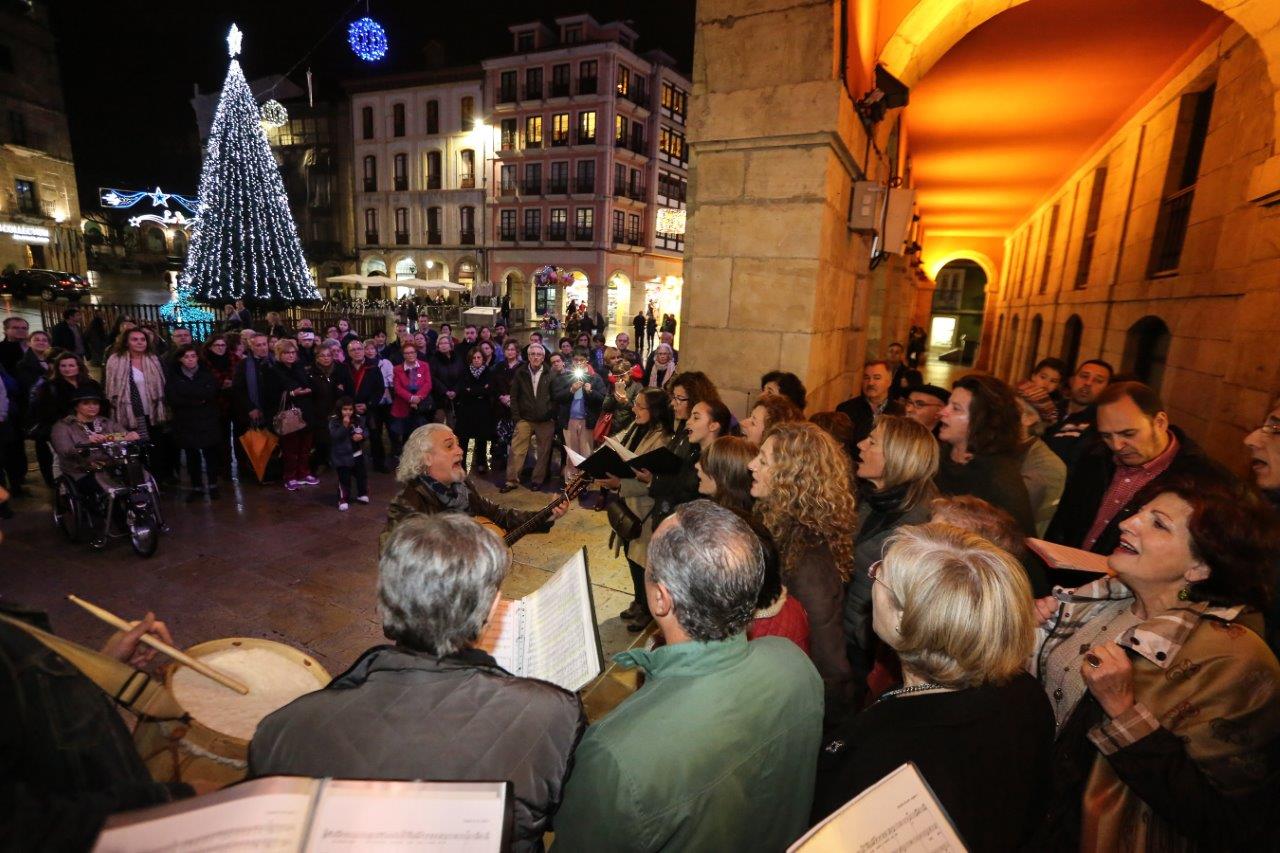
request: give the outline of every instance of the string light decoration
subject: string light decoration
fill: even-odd
[[[388,43],[386,33],[382,26],[372,18],[366,16],[352,22],[348,29],[348,42],[353,52],[362,60],[368,62],[376,62],[385,57],[388,49]]]
[[[268,304],[316,299],[320,296],[311,279],[279,171],[260,120],[260,111],[237,60],[232,58],[212,125],[200,179],[198,216],[191,238],[186,265],[179,280],[179,302],[185,297],[207,303],[220,304],[239,298]],[[228,43],[233,55],[239,48],[239,30],[234,25]]]
[[[280,128],[288,122],[288,114],[286,109],[278,100],[270,99],[262,105],[260,113],[262,122],[273,128]]]

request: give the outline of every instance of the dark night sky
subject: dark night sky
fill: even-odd
[[[365,13],[365,1],[353,6],[349,0],[221,0],[192,3],[181,0],[116,0],[106,3],[52,0],[52,15],[82,203],[96,205],[97,186],[143,189],[160,185],[169,191],[196,193],[201,157],[190,100],[194,83],[204,92],[220,88],[228,63],[225,36],[233,20],[244,33],[241,63],[249,80],[286,71],[320,40],[313,53],[290,78],[305,86],[305,68],[311,66],[318,89],[334,90],[338,81],[423,68],[422,47],[433,38],[445,43],[448,64],[470,64],[512,49],[507,25],[539,18],[551,25],[553,16],[589,12],[602,21],[630,19],[640,35],[639,52],[658,47],[673,55],[687,73],[693,52],[694,0],[575,0],[447,2],[436,0],[372,0],[369,13],[387,30],[391,50],[386,60],[372,65],[357,60],[346,45],[346,25]]]

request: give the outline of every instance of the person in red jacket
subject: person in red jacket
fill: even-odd
[[[432,382],[430,370],[426,363],[420,360],[417,346],[406,341],[401,349],[403,361],[395,366],[393,372],[393,387],[391,411],[391,434],[397,453],[410,433],[428,421],[432,410]]]

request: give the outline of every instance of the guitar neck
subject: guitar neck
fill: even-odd
[[[504,544],[509,547],[525,535],[546,521],[560,504],[564,503],[568,497],[562,492],[546,506],[533,515],[525,522],[508,533],[504,537]]]
[[[525,535],[543,524],[560,505],[572,499],[590,484],[590,478],[580,477],[571,485],[557,495],[554,499],[525,522],[509,532],[503,537],[505,545],[509,547]]]

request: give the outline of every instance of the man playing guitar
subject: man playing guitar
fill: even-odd
[[[534,513],[500,506],[480,494],[463,469],[463,449],[452,430],[444,424],[432,423],[415,429],[405,444],[395,478],[404,488],[388,507],[388,519],[379,539],[380,553],[391,532],[401,520],[414,513],[458,512],[490,520],[503,529],[508,547],[527,532],[545,532],[567,511],[570,501],[591,481],[580,477],[546,507]]]

